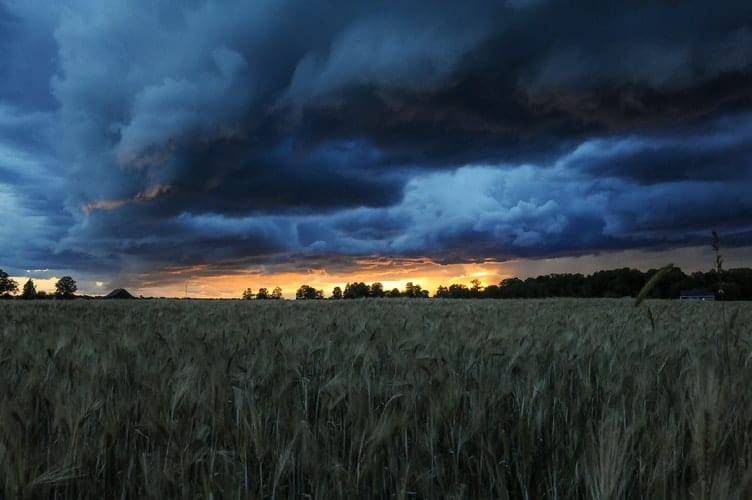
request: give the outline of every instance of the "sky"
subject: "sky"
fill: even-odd
[[[649,268],[672,262],[689,270],[712,268],[710,230],[720,232],[727,267],[752,266],[752,3],[735,0],[598,1],[594,0],[393,1],[237,0],[0,0],[0,267],[19,280],[31,277],[48,289],[58,276],[72,275],[85,293],[105,293],[118,286],[144,295],[236,297],[246,288],[282,286],[288,297],[303,283],[327,289],[351,281],[382,281],[389,287],[415,281],[427,288],[477,278],[489,285],[505,277],[626,267]]]

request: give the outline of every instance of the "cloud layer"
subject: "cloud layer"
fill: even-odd
[[[576,255],[612,250],[686,247],[706,243],[710,228],[717,228],[733,246],[752,245],[752,6],[742,2],[567,2],[558,0],[442,2],[419,0],[395,2],[162,1],[96,2],[92,0],[15,2],[0,0],[0,48],[7,57],[0,71],[0,203],[7,223],[0,227],[0,265],[10,269],[49,268],[96,272],[110,276],[155,272],[171,267],[205,265],[234,269],[306,258],[334,261],[369,256],[428,257],[444,263]]]

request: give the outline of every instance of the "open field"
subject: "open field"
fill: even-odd
[[[521,498],[749,498],[752,484],[752,304],[726,303],[724,322],[720,303],[648,302],[636,309],[629,300],[563,300],[493,301],[392,300],[291,302],[265,301],[0,302],[0,498],[10,498]]]

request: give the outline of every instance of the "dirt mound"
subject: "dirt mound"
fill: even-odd
[[[106,299],[135,299],[135,297],[130,294],[127,290],[119,288],[114,290],[104,297]]]

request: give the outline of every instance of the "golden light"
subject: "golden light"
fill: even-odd
[[[558,257],[543,259],[525,259],[443,264],[428,258],[400,258],[378,257],[357,259],[345,270],[338,270],[336,265],[329,268],[320,266],[301,271],[276,271],[264,266],[229,272],[215,272],[211,265],[203,264],[190,267],[164,269],[158,272],[130,276],[128,280],[142,285],[128,287],[132,295],[150,297],[177,297],[233,299],[241,297],[243,290],[250,287],[254,293],[263,287],[271,291],[277,286],[282,287],[284,298],[293,299],[297,290],[303,283],[323,291],[325,297],[329,297],[334,287],[338,286],[344,290],[345,284],[354,282],[382,283],[385,292],[395,288],[403,291],[407,282],[419,285],[433,295],[439,285],[463,284],[471,287],[471,280],[478,279],[483,286],[498,284],[504,279],[512,277],[526,278],[553,273],[577,273],[588,274],[600,270],[629,266],[645,270],[661,267],[671,261],[686,272],[707,269],[707,263],[713,259],[708,246],[664,251],[651,251],[629,250],[572,257]],[[747,265],[751,256],[749,247],[729,249],[724,252],[730,267]],[[115,288],[123,285],[111,282],[81,280],[79,284],[80,292],[98,295],[108,292],[103,286]],[[58,276],[46,278],[33,278],[38,291],[54,292]],[[13,277],[21,289],[29,276]],[[34,274],[48,270],[28,271]]]
[[[245,288],[250,288],[256,293],[261,286],[270,290],[278,286],[283,289],[283,297],[294,299],[296,290],[304,284],[324,291],[326,297],[330,296],[334,287],[338,286],[343,289],[347,283],[362,282],[369,284],[380,282],[387,291],[396,288],[403,290],[407,281],[419,285],[433,295],[438,286],[456,283],[469,284],[472,279],[480,279],[483,285],[496,284],[510,275],[508,263],[488,261],[479,263],[441,264],[429,259],[363,259],[356,261],[358,268],[351,271],[330,271],[324,268],[312,268],[305,272],[266,272],[259,270],[252,270],[242,273],[212,275],[205,266],[166,271],[162,274],[169,277],[170,283],[147,283],[134,291],[138,294],[148,296],[207,298],[239,298]],[[175,279],[184,276],[184,280]]]
[[[53,293],[56,291],[55,286],[60,277],[54,276],[47,278],[37,278],[26,276],[15,276],[10,278],[17,282],[19,287],[19,293],[21,292],[25,283],[31,278],[37,291],[38,292]]]

